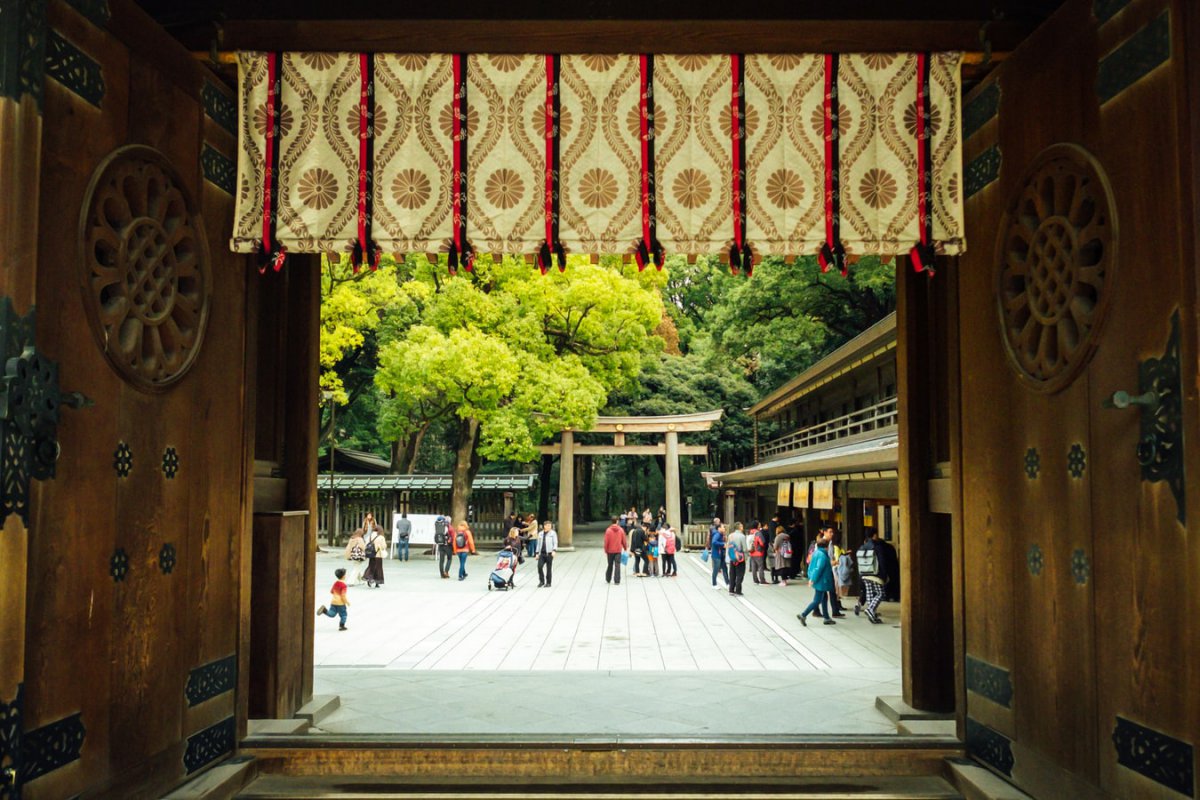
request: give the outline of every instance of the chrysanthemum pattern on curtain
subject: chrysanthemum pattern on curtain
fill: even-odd
[[[641,236],[641,144],[637,55],[567,55],[562,57],[559,80],[560,238],[568,253],[628,253]],[[826,229],[823,55],[773,54],[745,56],[747,239],[756,256],[813,254],[823,243]],[[291,252],[347,252],[357,238],[359,59],[350,53],[289,53],[282,60],[282,106],[275,126],[280,138],[277,239]],[[474,55],[467,57],[467,237],[478,252],[533,254],[546,236],[546,75],[544,55]],[[380,249],[392,253],[443,252],[452,235],[451,206],[453,79],[450,55],[443,54],[377,54],[375,60],[373,233]],[[851,255],[906,253],[918,239],[916,54],[845,54],[839,57],[841,236]],[[724,253],[733,238],[731,110],[732,75],[729,55],[657,55],[655,59],[655,163],[658,236],[668,253]],[[938,252],[954,254],[963,248],[959,53],[937,53],[930,60],[934,235]],[[232,248],[243,253],[256,250],[262,239],[264,148],[267,127],[266,54],[240,54],[239,191]]]

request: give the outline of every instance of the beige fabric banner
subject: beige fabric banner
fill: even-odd
[[[630,253],[641,238],[640,72],[637,55],[563,55],[560,74],[560,239],[569,254]],[[359,58],[350,53],[288,53],[282,60],[277,240],[291,252],[347,252],[357,240]],[[375,56],[373,239],[385,253],[444,252],[452,235],[452,58],[445,54],[380,54]],[[814,255],[825,237],[823,103],[823,55],[746,55],[747,240],[756,255]],[[849,254],[905,254],[919,238],[916,127],[916,56],[912,54],[846,54],[839,56],[841,238]],[[468,56],[467,238],[478,252],[533,255],[545,237],[545,56],[480,54]],[[733,239],[731,114],[733,81],[729,55],[656,55],[654,79],[657,234],[667,253],[724,254]],[[963,243],[959,53],[937,53],[930,58],[934,234],[939,253],[961,253]],[[262,247],[267,54],[248,52],[239,54],[240,112],[237,208],[231,248],[252,253]]]

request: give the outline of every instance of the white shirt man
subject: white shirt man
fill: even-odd
[[[558,539],[557,532],[553,529],[551,521],[547,520],[543,524],[543,528],[539,533],[537,545],[539,587],[550,587],[552,578],[552,565],[558,545]]]

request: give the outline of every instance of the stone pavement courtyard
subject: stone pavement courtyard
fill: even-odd
[[[813,596],[806,582],[759,586],[747,580],[742,598],[711,589],[710,570],[697,553],[679,554],[679,578],[634,578],[629,566],[619,587],[604,582],[605,559],[592,536],[576,536],[577,550],[556,556],[553,588],[539,588],[533,559],[519,569],[513,592],[488,592],[485,583],[494,561],[494,550],[469,559],[467,580],[442,579],[432,556],[415,553],[409,562],[386,560],[383,588],[351,587],[348,631],[338,632],[336,619],[318,618],[315,640],[315,693],[340,695],[341,707],[319,725],[329,733],[653,736],[714,736],[804,734],[896,734],[895,725],[875,709],[875,697],[901,694],[899,604],[885,603],[880,610],[886,624],[873,625],[851,613],[836,626],[801,625],[795,616]],[[338,552],[318,554],[317,602],[326,603],[335,568],[348,565]]]

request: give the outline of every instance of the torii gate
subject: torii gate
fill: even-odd
[[[707,431],[723,416],[723,410],[718,410],[688,414],[646,417],[626,416],[609,416],[597,417],[595,425],[585,433],[612,433],[614,438],[612,445],[575,445],[573,429],[562,430],[560,444],[540,445],[542,455],[560,455],[558,527],[560,546],[572,546],[573,536],[574,455],[661,455],[665,457],[665,504],[669,524],[676,530],[681,528],[679,455],[707,455],[707,445],[679,445],[678,433]],[[665,433],[665,443],[651,445],[625,445],[625,434]]]

